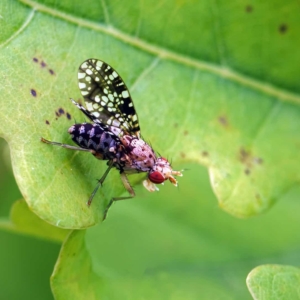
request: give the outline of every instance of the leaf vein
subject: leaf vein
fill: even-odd
[[[32,9],[30,13],[29,13],[27,18],[20,28],[5,41],[1,44],[0,43],[0,48],[2,48],[8,44],[24,31],[28,26],[31,22],[35,14],[36,9]]]

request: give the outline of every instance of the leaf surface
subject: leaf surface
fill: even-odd
[[[283,299],[300,299],[300,273],[299,268],[294,267],[290,266],[278,265],[264,265],[256,268],[248,275],[247,282],[248,287],[252,295],[254,300],[267,299],[272,299],[276,300]]]
[[[35,214],[29,209],[24,199],[17,201],[13,204],[10,214],[10,219],[4,218],[2,217],[0,220],[0,228],[8,231],[20,233],[30,235],[39,238],[50,240],[57,242],[62,242],[65,238],[68,233],[68,230],[56,227],[47,223],[42,220]]]
[[[297,49],[298,40],[293,37],[300,31],[298,14],[299,8],[296,1],[286,3],[269,1],[262,4],[248,5],[223,1],[213,4],[209,1],[176,3],[170,1],[154,5],[148,1],[138,4],[133,1],[121,7],[119,1],[101,2],[61,2],[25,0],[21,2],[2,1],[4,29],[1,46],[1,88],[2,102],[0,135],[6,139],[10,146],[14,171],[20,189],[30,208],[47,222],[66,228],[85,228],[99,222],[106,205],[111,197],[121,195],[124,191],[116,171],[111,173],[90,209],[85,204],[96,183],[105,170],[105,163],[97,161],[90,155],[44,145],[39,140],[41,136],[58,142],[71,143],[67,131],[73,122],[69,117],[83,123],[83,117],[67,98],[80,98],[76,77],[79,64],[89,57],[100,58],[115,67],[130,88],[139,117],[143,134],[163,156],[172,157],[175,169],[179,161],[191,161],[204,164],[209,168],[212,187],[222,208],[235,216],[244,217],[256,215],[266,210],[279,197],[299,182],[299,147],[300,143],[299,88],[297,81],[299,70],[295,63],[300,53],[291,54],[290,49]],[[19,12],[11,20],[12,10]]]

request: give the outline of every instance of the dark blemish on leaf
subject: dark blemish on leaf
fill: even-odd
[[[47,66],[45,62],[43,61],[42,60],[40,64],[42,68],[43,68]]]
[[[226,117],[224,116],[219,116],[218,120],[222,126],[227,127],[228,125],[228,121]]]
[[[71,120],[71,115],[68,113],[66,113],[66,115],[67,119]]]
[[[47,119],[45,122],[48,126],[50,123]]]
[[[37,94],[36,90],[32,89],[30,91],[32,95],[32,96],[36,97],[37,95]]]
[[[58,118],[54,118],[57,120],[58,120]]]
[[[242,163],[246,163],[250,155],[250,152],[247,151],[243,148],[241,148],[240,151],[240,160]]]
[[[245,10],[247,13],[251,13],[253,11],[253,7],[251,5],[247,5],[245,9]]]
[[[279,28],[280,33],[284,34],[284,32],[285,34],[288,28],[287,24],[284,24],[284,23],[280,25]]]
[[[56,116],[59,117],[60,116],[59,112],[55,111]]]
[[[187,136],[188,135],[188,131],[186,129],[183,133],[184,136]]]
[[[187,157],[185,156],[187,155],[183,152],[180,152],[180,156],[183,158]]]
[[[241,147],[239,151],[239,159],[242,164],[246,167],[244,171],[246,175],[248,175],[253,172],[254,168],[263,163],[263,159],[262,158],[253,156],[253,154],[249,151],[242,147]]]
[[[49,69],[49,73],[52,75],[55,75],[54,71],[51,69]]]
[[[207,157],[209,154],[207,151],[202,151],[202,156]]]
[[[64,114],[65,113],[64,109],[60,108],[59,109],[58,111],[60,115]]]
[[[251,173],[249,169],[245,169],[245,171],[244,171],[246,175],[249,175]]]
[[[263,163],[263,159],[258,157],[255,157],[254,160],[255,163],[258,164],[262,164]]]
[[[35,57],[34,56],[33,60],[36,64],[38,61],[39,60]]]

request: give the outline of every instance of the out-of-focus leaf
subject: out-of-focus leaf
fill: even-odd
[[[254,300],[263,300],[267,299],[278,300],[291,299],[295,300],[300,299],[300,273],[299,268],[294,267],[290,266],[276,265],[264,265],[254,269],[248,276],[247,280],[247,284],[250,291],[252,295]]]
[[[86,232],[85,231],[71,231],[63,245],[51,279],[51,287],[56,300],[61,299],[67,300],[70,299],[102,299],[100,291],[102,282],[98,276],[93,271],[92,263],[87,250],[86,249],[84,237]]]
[[[49,224],[42,220],[30,210],[24,200],[16,201],[12,207],[9,220],[4,218],[0,218],[0,229],[3,229],[15,232],[20,233],[31,235],[40,238],[52,240],[62,242],[65,238],[68,233],[68,230],[62,229]]]

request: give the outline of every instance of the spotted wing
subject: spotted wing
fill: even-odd
[[[79,87],[86,104],[87,109],[95,119],[93,121],[108,125],[114,129],[119,128],[119,135],[127,134],[139,136],[140,129],[137,115],[129,92],[124,82],[117,72],[109,65],[102,61],[95,59],[88,59],[81,64],[78,71],[78,75]]]

